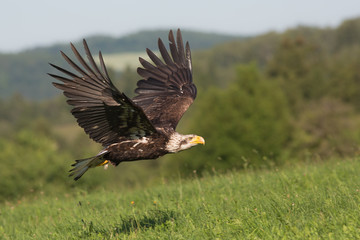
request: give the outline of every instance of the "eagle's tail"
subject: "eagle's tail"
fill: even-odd
[[[83,159],[75,160],[76,162],[70,166],[72,166],[75,168],[73,168],[68,172],[70,172],[69,177],[75,176],[74,177],[74,179],[75,181],[79,179],[89,168],[93,168],[98,166],[102,166],[107,164],[110,162],[109,161],[104,159],[104,155],[108,152],[105,150],[93,157]]]

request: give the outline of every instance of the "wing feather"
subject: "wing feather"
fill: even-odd
[[[171,55],[175,64],[176,62],[177,64],[181,63],[178,53],[178,51],[175,41],[174,36],[172,31],[170,31],[169,38],[168,38],[170,42],[169,45],[171,53]]]
[[[73,52],[75,55],[75,56],[84,68],[90,73],[89,75],[95,76],[96,74],[94,72],[85,61],[79,53],[72,43],[70,43],[71,48]],[[86,48],[85,46],[87,46],[85,43],[84,46],[85,50]],[[99,77],[98,75],[97,77]]]
[[[108,72],[103,59],[102,53],[99,51],[99,57],[102,71],[105,73],[105,79],[110,79]]]
[[[167,67],[171,69],[172,71],[176,70],[176,67],[167,50],[164,44],[160,38],[159,38],[158,42],[158,46],[162,57],[167,65]],[[172,72],[168,73],[171,74],[171,73]]]
[[[186,63],[185,56],[185,51],[182,39],[182,36],[180,31],[178,31],[177,36],[177,44],[178,48],[177,51],[179,58],[179,60],[181,64],[185,64]]]
[[[71,72],[53,64],[49,64],[60,72],[66,76],[61,76],[53,74],[48,74],[63,83],[53,83],[54,86],[63,91],[64,95],[68,98],[67,103],[73,106],[71,112],[76,118],[78,123],[91,138],[105,146],[125,139],[138,138],[152,134],[156,132],[155,128],[147,117],[142,108],[138,106],[122,92],[118,91],[111,81],[108,74],[101,52],[99,52],[99,56],[101,69],[96,65],[85,39],[83,43],[88,62],[87,63],[72,43],[71,48],[76,58],[81,66],[78,65],[62,52],[61,53],[63,57],[66,61],[78,74]]]
[[[139,60],[144,68],[138,68],[137,72],[143,79],[138,81],[135,91],[136,95],[132,100],[143,109],[148,118],[155,127],[173,129],[174,131],[182,116],[192,103],[196,97],[196,87],[193,83],[192,78],[192,72],[190,48],[188,42],[184,46],[180,29],[177,30],[176,42],[172,31],[169,32],[169,43],[170,55],[161,39],[158,40],[158,46],[163,62],[151,51],[147,48],[147,53],[155,65],[153,65],[141,58]]]
[[[105,66],[104,64],[104,68],[106,73],[106,78],[103,74],[99,69],[97,65],[94,60],[87,43],[84,39],[83,41],[83,45],[84,45],[85,52],[90,63],[92,67],[95,71],[95,73],[93,72],[96,76],[99,79],[103,79],[105,80],[110,79],[110,78],[107,73]],[[103,60],[100,52],[100,57],[99,55],[100,61]],[[112,85],[111,81],[107,81],[111,84]],[[91,71],[91,68],[90,69]]]
[[[162,66],[164,66],[164,64],[151,50],[147,48],[146,51],[151,60],[159,67]]]

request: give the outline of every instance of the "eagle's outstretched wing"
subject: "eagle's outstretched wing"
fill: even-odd
[[[55,65],[49,64],[64,74],[66,77],[52,74],[48,74],[63,83],[61,84],[57,83],[53,83],[55,87],[63,90],[64,95],[68,98],[67,103],[74,106],[71,112],[76,118],[78,123],[93,140],[100,143],[104,146],[117,142],[125,138],[134,139],[149,135],[157,131],[146,116],[142,109],[135,104],[123,93],[117,90],[110,79],[100,51],[99,55],[101,70],[97,66],[93,58],[85,40],[83,40],[84,47],[90,66],[81,56],[75,47],[71,43],[71,48],[82,68],[71,60],[68,56],[61,52],[62,55],[71,67],[79,73],[77,74],[73,73]]]
[[[139,60],[144,68],[138,68],[137,73],[144,78],[137,83],[137,88],[135,91],[138,95],[133,98],[133,101],[142,108],[149,119],[155,127],[175,129],[182,116],[195,99],[197,91],[192,79],[192,68],[190,47],[187,41],[185,50],[180,30],[179,28],[177,32],[176,43],[172,30],[169,35],[171,58],[160,38],[158,42],[159,49],[164,62],[159,59],[153,52],[147,49],[147,53],[155,65],[153,65],[141,58]]]

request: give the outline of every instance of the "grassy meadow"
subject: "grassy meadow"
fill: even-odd
[[[185,134],[192,133],[205,137],[206,146],[196,147],[178,154],[170,154],[160,160],[123,163],[117,168],[91,170],[78,183],[67,177],[67,171],[75,159],[93,156],[101,150],[100,144],[91,141],[81,128],[77,126],[64,97],[51,85],[52,80],[45,72],[54,73],[47,63],[51,62],[70,70],[57,51],[71,52],[69,45],[20,53],[0,56],[0,110],[0,240],[15,239],[360,239],[360,52],[360,17],[345,21],[336,28],[325,28],[301,26],[281,32],[271,32],[249,38],[230,41],[206,49],[201,37],[186,38],[192,47],[194,78],[198,91],[196,100],[179,124],[178,132]],[[102,50],[112,80],[119,89],[132,97],[139,77],[136,71],[139,56],[145,57],[145,50],[140,55],[133,46],[125,53],[114,46],[117,41],[89,40],[93,54]],[[153,37],[147,32],[137,38],[130,37],[127,42],[144,44],[152,49],[148,42],[156,44],[158,33]],[[203,47],[196,50],[196,42]]]
[[[360,239],[360,164],[359,159],[351,159],[308,164],[302,163],[277,169],[263,170],[245,170],[238,172],[230,172],[224,175],[213,173],[200,178],[195,171],[193,178],[187,180],[181,179],[149,188],[136,190],[100,191],[92,193],[79,192],[76,197],[68,196],[49,197],[40,194],[34,198],[2,204],[0,209],[0,235],[2,239],[170,239]]]
[[[139,56],[148,61],[151,61],[146,52],[142,51],[143,52],[130,52],[122,53],[108,54],[104,54],[103,57],[105,60],[107,66],[112,69],[118,71],[123,71],[128,67],[132,69],[135,69],[140,66],[139,61]],[[156,51],[153,52],[158,55],[159,53]],[[97,58],[96,60],[99,62]]]

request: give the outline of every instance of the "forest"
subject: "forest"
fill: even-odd
[[[199,89],[197,99],[182,119],[177,130],[182,133],[194,133],[205,138],[207,144],[175,155],[170,155],[157,160],[122,163],[116,168],[92,170],[76,183],[66,175],[74,160],[95,155],[102,148],[87,137],[71,115],[65,100],[55,89],[43,99],[32,99],[21,94],[6,95],[8,83],[5,74],[0,74],[0,87],[2,94],[0,100],[0,201],[8,201],[38,194],[71,194],[95,191],[103,188],[108,189],[125,188],[134,189],[162,182],[169,182],[180,177],[191,177],[195,171],[199,176],[236,170],[251,169],[269,169],[300,162],[321,162],[340,157],[344,159],[359,155],[360,147],[360,18],[346,20],[336,28],[317,28],[309,26],[301,26],[281,32],[270,32],[254,37],[229,39],[207,48],[194,48],[193,55],[194,81]],[[122,72],[110,71],[113,82],[130,97],[139,77],[134,69],[128,68]],[[46,76],[46,68],[42,74],[36,71],[37,76],[42,82],[48,81],[49,85],[40,84],[37,92],[50,91],[52,78]],[[41,58],[46,64],[55,57],[59,62],[61,57],[58,51]],[[7,57],[1,56],[1,67],[16,68],[16,65],[6,65]],[[12,83],[12,86],[27,89],[27,83]],[[23,53],[31,60],[31,53]],[[33,75],[32,71],[28,68],[27,75]],[[155,35],[151,42],[158,41]],[[34,82],[32,88],[38,87]],[[24,74],[24,69],[18,72]]]
[[[51,70],[49,66],[49,62],[57,64],[61,63],[59,56],[60,50],[66,53],[70,53],[69,43],[63,44],[58,43],[50,46],[38,47],[11,54],[0,54],[0,96],[4,97],[8,97],[18,93],[29,99],[36,100],[42,100],[52,98],[59,93],[49,83],[49,81],[44,74]],[[90,48],[95,53],[100,50],[104,55],[126,53],[132,53],[138,56],[144,53],[146,48],[157,50],[157,38],[167,39],[168,30],[154,30],[152,31],[142,31],[121,37],[117,38],[99,35],[89,36],[84,36],[88,43]],[[244,37],[219,34],[190,31],[184,30],[183,34],[187,41],[191,42],[192,50],[207,49],[217,44],[237,39],[242,39]],[[74,45],[81,48],[82,44],[82,40],[73,41]]]

